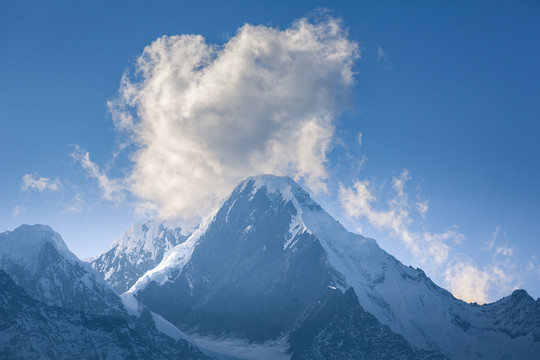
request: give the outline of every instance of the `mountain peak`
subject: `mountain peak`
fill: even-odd
[[[30,225],[24,224],[11,231],[0,233],[0,254],[3,257],[8,257],[13,261],[22,265],[32,265],[42,248],[48,243],[52,244],[58,251],[68,258],[72,260],[76,258],[70,251],[61,236],[49,226],[40,224]]]
[[[526,290],[522,289],[517,289],[513,291],[511,295],[513,297],[517,297],[521,298],[526,297],[530,297]]]
[[[311,209],[321,209],[319,205],[313,200],[311,198],[308,192],[306,191],[291,178],[287,176],[281,176],[266,174],[262,174],[260,175],[248,177],[241,182],[236,189],[239,192],[250,191],[252,195],[258,192],[259,190],[264,189],[270,194],[280,194],[284,201],[292,201],[296,208],[303,207],[307,207]],[[234,190],[233,194],[238,192]]]
[[[104,253],[91,260],[92,267],[103,276],[118,293],[122,293],[129,289],[145,272],[155,267],[162,260],[165,253],[175,246],[185,241],[190,234],[184,230],[175,222],[171,220],[166,221],[154,218],[142,224],[131,224],[130,228],[118,239],[114,242],[111,248]]]

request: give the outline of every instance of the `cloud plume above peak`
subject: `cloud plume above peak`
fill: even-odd
[[[129,176],[130,189],[141,201],[143,208],[159,212],[161,216],[197,219],[205,215],[245,176],[261,173],[288,175],[303,181],[313,191],[326,191],[327,155],[331,148],[334,134],[334,120],[353,80],[353,65],[359,54],[358,45],[349,39],[339,20],[329,18],[322,22],[311,23],[304,19],[296,21],[290,28],[284,30],[263,26],[244,25],[222,46],[207,44],[201,35],[163,36],[147,46],[137,61],[134,71],[123,76],[118,96],[108,103],[117,129],[126,133],[136,149],[132,156],[133,168]]]

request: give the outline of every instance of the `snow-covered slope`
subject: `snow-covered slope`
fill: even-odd
[[[174,224],[156,219],[152,219],[142,224],[132,224],[129,229],[118,239],[113,243],[110,249],[91,261],[92,266],[115,290],[119,294],[123,293],[131,287],[144,273],[153,268],[161,262],[165,253],[174,246],[183,242],[188,238],[189,234],[185,232],[178,226]]]
[[[351,286],[358,297],[359,306],[392,332],[402,337],[416,351],[422,351],[435,357],[444,356],[454,359],[509,359],[534,358],[540,351],[540,344],[535,326],[539,318],[538,303],[525,294],[521,300],[501,302],[483,306],[470,305],[454,298],[450,293],[434,284],[421,270],[407,267],[381,249],[375,241],[349,232],[312,200],[308,194],[289,178],[263,175],[246,179],[232,193],[215,213],[185,242],[173,248],[158,266],[144,275],[130,290],[131,294],[183,330],[215,335],[224,334],[261,342],[286,336],[305,319],[303,315],[313,308],[313,301],[330,288],[345,293]],[[534,320],[512,322],[511,318],[522,318],[526,314]],[[519,311],[513,313],[509,304],[519,303]]]
[[[198,349],[184,340],[175,340],[157,331],[149,319],[126,318],[103,315],[94,315],[47,305],[34,299],[12,281],[8,274],[0,269],[0,358],[5,359],[158,359],[184,359],[201,360],[206,358]]]
[[[125,311],[123,304],[112,288],[86,263],[78,259],[74,254],[70,252],[60,235],[48,226],[42,225],[23,225],[12,231],[0,233],[0,268],[9,274],[17,284],[23,288],[32,297],[49,305],[59,306],[67,309],[83,311],[92,314],[107,314],[124,315]]]
[[[335,289],[328,289],[303,316],[303,320],[293,330],[289,338],[292,360],[331,360],[352,359],[375,360],[391,360],[400,359],[413,360],[436,359],[441,360],[448,359],[437,351],[418,350],[412,346],[401,336],[391,331],[389,327],[380,323],[373,315],[368,313],[359,305],[358,300],[353,288],[348,288],[345,293]]]

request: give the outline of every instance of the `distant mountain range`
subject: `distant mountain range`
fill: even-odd
[[[292,359],[540,359],[540,299],[534,300],[522,289],[494,303],[485,305],[467,304],[436,285],[421,270],[405,266],[380,248],[375,241],[347,231],[290,178],[262,175],[245,179],[195,231],[183,231],[180,227],[155,220],[133,226],[110,249],[87,264],[77,259],[67,248],[59,235],[45,225],[22,226],[14,231],[0,234],[0,285],[2,289],[0,308],[0,358],[72,358],[72,354],[89,354],[83,358],[145,358]]]

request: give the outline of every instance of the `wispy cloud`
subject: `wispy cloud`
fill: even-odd
[[[17,218],[20,215],[27,211],[27,208],[23,206],[15,206],[14,208],[13,206],[11,213],[13,218]]]
[[[448,265],[445,271],[445,279],[450,291],[456,297],[468,302],[475,302],[482,304],[495,300],[490,294],[495,291],[499,294],[506,294],[518,287],[519,282],[511,268],[511,263],[501,264],[493,263],[487,267],[481,268],[475,264],[471,259],[460,261],[456,261]]]
[[[392,183],[393,196],[384,201],[380,200],[375,196],[376,188],[373,184],[366,180],[357,180],[352,187],[346,187],[341,184],[339,190],[339,198],[345,212],[350,218],[358,220],[364,219],[372,226],[380,230],[384,230],[401,240],[414,257],[422,264],[430,265],[439,272],[443,272],[445,284],[456,297],[469,302],[485,303],[494,299],[494,295],[504,295],[518,286],[520,282],[520,276],[512,257],[514,253],[514,247],[508,245],[508,241],[503,242],[500,238],[500,226],[494,230],[487,245],[483,250],[491,252],[491,261],[485,266],[478,266],[473,260],[455,252],[454,248],[465,240],[465,236],[454,226],[449,227],[447,231],[441,233],[425,231],[421,232],[412,230],[415,225],[419,225],[417,220],[412,216],[410,200],[404,185],[412,179],[408,171],[404,170],[398,177],[394,177]],[[428,211],[428,199],[421,199],[417,192],[417,202],[414,204],[423,222]],[[381,203],[387,205],[381,209]]]
[[[348,188],[340,184],[339,193],[339,199],[347,215],[351,218],[358,220],[364,218],[373,226],[379,229],[387,230],[400,239],[413,254],[424,262],[432,261],[436,264],[442,264],[448,259],[449,247],[448,242],[453,241],[461,241],[464,236],[453,227],[442,233],[416,232],[411,229],[412,220],[408,194],[405,190],[405,183],[411,179],[408,171],[404,170],[399,177],[393,178],[392,186],[395,194],[386,202],[387,210],[378,210],[373,205],[379,202],[373,192],[373,188],[369,181],[356,181],[353,186]]]
[[[80,193],[77,193],[73,199],[71,203],[65,205],[64,208],[65,212],[75,214],[79,213],[82,211],[84,203],[85,203]]]
[[[489,240],[485,245],[483,248],[483,250],[488,251],[492,250],[494,248],[500,233],[500,226],[497,226],[494,231],[493,231]]]
[[[35,176],[31,174],[27,174],[23,176],[22,181],[21,191],[37,190],[41,192],[46,190],[51,191],[58,191],[62,189],[62,184],[58,179],[52,180],[50,178],[44,177]]]
[[[126,133],[138,149],[131,158],[135,163],[128,180],[132,193],[140,199],[143,207],[159,212],[164,217],[202,217],[245,176],[261,173],[288,175],[303,181],[314,192],[327,189],[327,155],[331,148],[335,130],[334,119],[347,98],[346,93],[353,82],[353,64],[359,56],[359,46],[349,39],[339,20],[329,18],[314,24],[302,18],[285,30],[264,26],[243,25],[223,46],[208,44],[200,35],[163,36],[147,46],[137,61],[133,74],[125,74],[120,85],[119,96],[109,103],[117,129]]]
[[[393,69],[393,67],[389,59],[388,53],[379,45],[377,47],[377,62],[384,65],[388,71]]]
[[[490,275],[488,271],[481,270],[470,262],[457,262],[446,269],[445,274],[445,278],[450,290],[454,296],[467,302],[476,302],[482,304],[488,301],[488,294],[490,283]]]
[[[420,186],[417,186],[417,194],[416,196],[417,200],[416,204],[416,208],[418,212],[424,220],[426,217],[426,215],[429,209],[429,199],[425,199],[421,197],[421,190]]]
[[[386,63],[387,61],[387,54],[382,48],[380,45],[378,45],[377,50],[377,61],[384,62]]]
[[[99,167],[96,163],[91,160],[88,151],[83,150],[76,144],[75,151],[69,155],[82,166],[82,168],[86,170],[88,176],[98,181],[98,187],[102,190],[102,195],[103,199],[114,202],[119,202],[123,200],[124,196],[124,187],[121,180],[115,179],[110,179]]]

